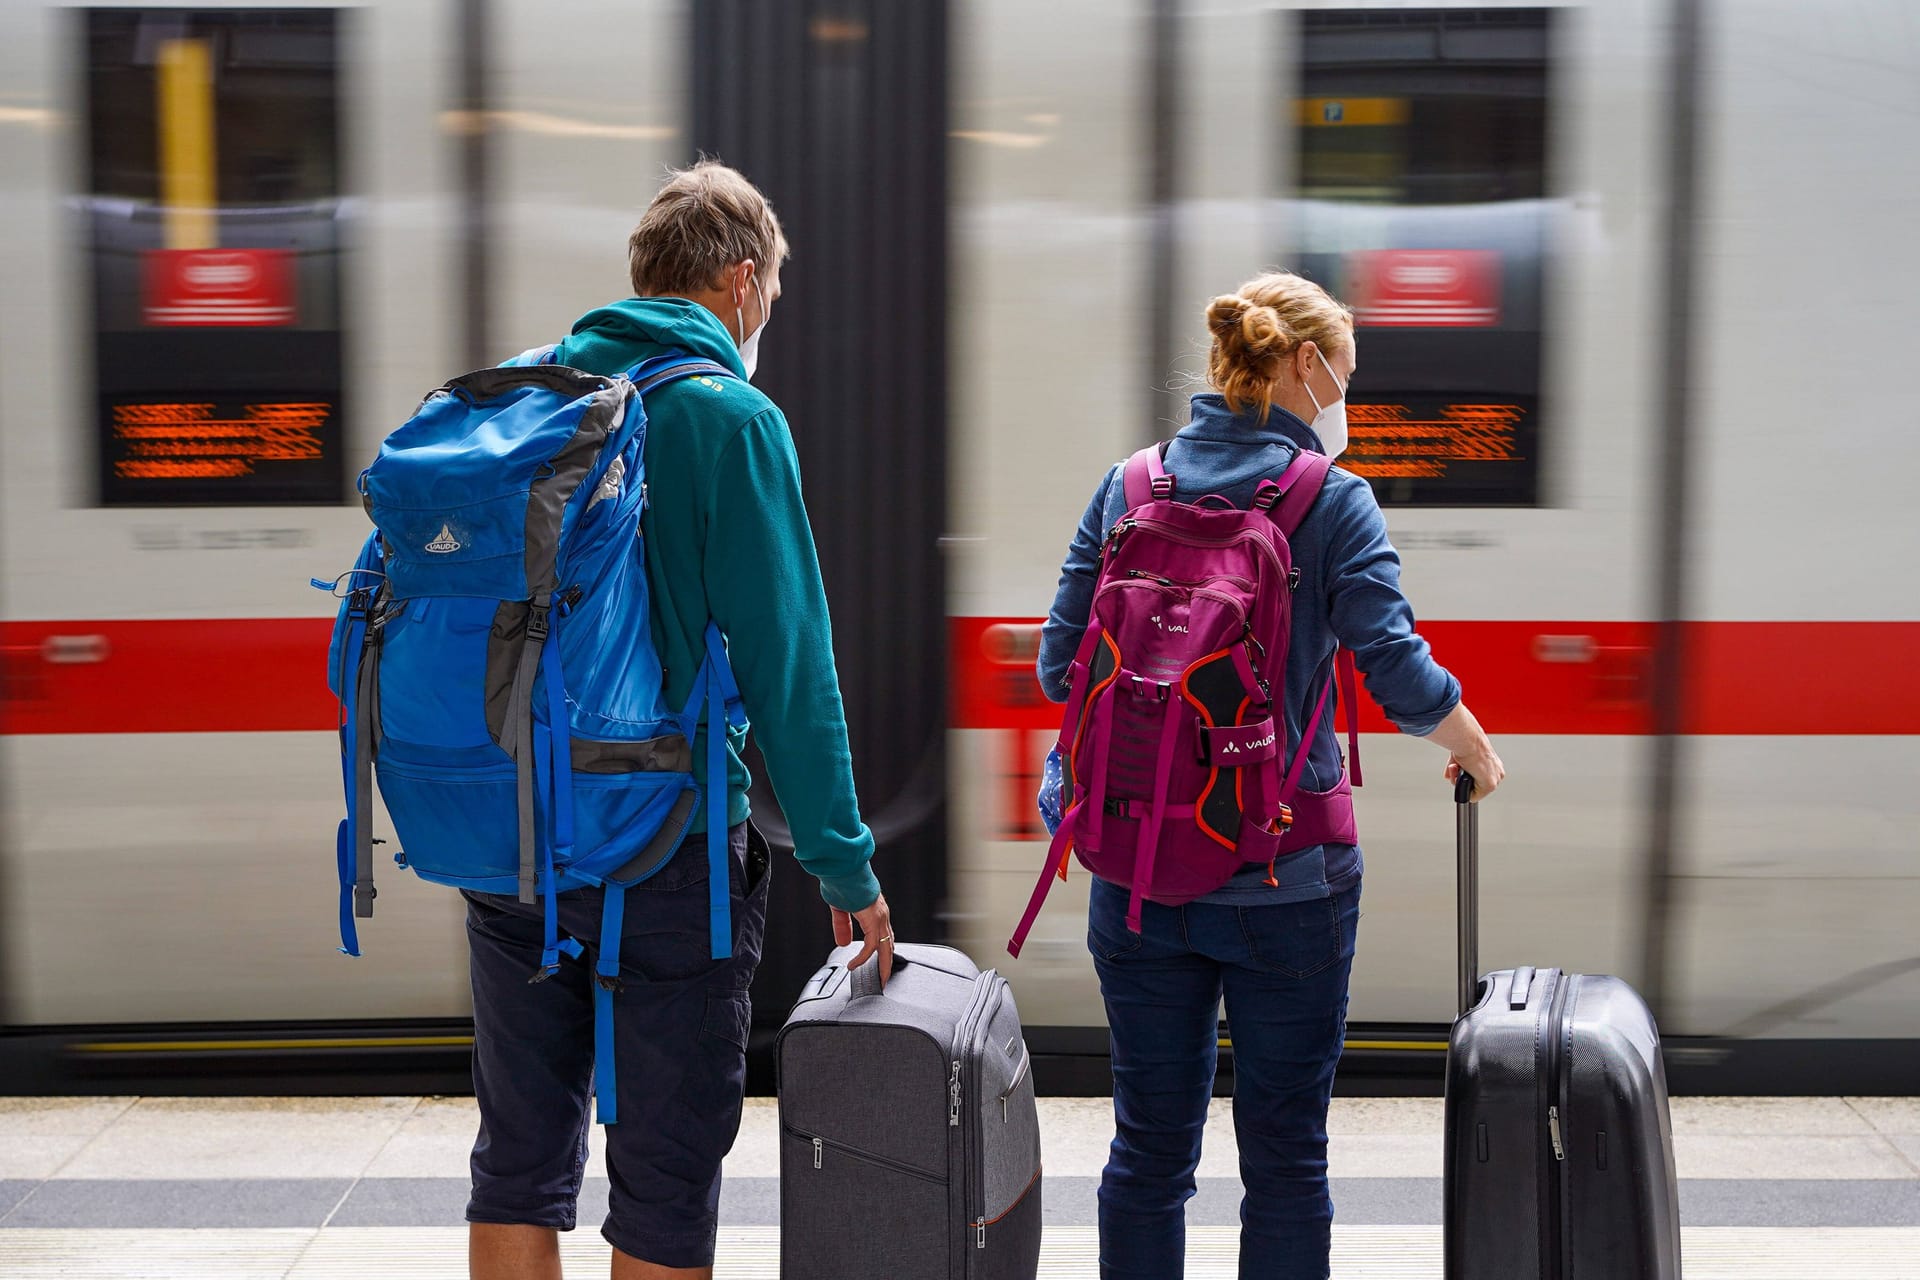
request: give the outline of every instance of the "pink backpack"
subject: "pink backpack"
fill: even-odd
[[[1332,463],[1327,456],[1303,450],[1279,478],[1261,482],[1247,511],[1214,494],[1190,504],[1177,501],[1158,446],[1133,454],[1123,470],[1127,515],[1108,533],[1084,639],[1071,666],[1071,687],[1057,750],[1065,764],[1065,808],[1034,893],[1007,949],[1017,957],[1056,875],[1064,880],[1069,850],[1096,876],[1132,888],[1126,924],[1137,934],[1143,899],[1176,906],[1212,892],[1249,863],[1273,863],[1288,852],[1325,843],[1357,843],[1350,788],[1361,780],[1353,724],[1355,684],[1351,653],[1336,652],[1353,772],[1329,792],[1302,791],[1300,781],[1334,681],[1330,673],[1284,778],[1285,720],[1276,710],[1267,674],[1285,672],[1298,571],[1293,568],[1288,540],[1315,501]]]

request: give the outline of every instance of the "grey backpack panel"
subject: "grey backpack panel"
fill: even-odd
[[[1037,1273],[1041,1226],[1039,1132],[1028,1056],[1010,986],[995,972],[981,973],[964,954],[950,948],[902,944],[886,992],[879,993],[872,963],[850,973],[845,967],[858,948],[838,948],[805,988],[776,1045],[781,1117],[782,1276],[793,1280],[1032,1280]]]

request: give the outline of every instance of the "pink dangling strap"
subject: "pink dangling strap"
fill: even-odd
[[[1352,651],[1343,647],[1336,652],[1336,668],[1340,682],[1339,709],[1344,714],[1348,740],[1348,769],[1352,786],[1359,787],[1362,783],[1357,727],[1359,710],[1355,656]]]
[[[1156,781],[1151,806],[1145,820],[1141,823],[1132,875],[1132,884],[1126,923],[1129,930],[1137,934],[1141,932],[1141,908],[1144,897],[1151,887],[1161,834],[1167,811],[1167,799],[1171,771],[1165,767],[1177,745],[1180,727],[1185,721],[1185,703],[1171,696],[1167,701],[1158,758],[1162,763]]]
[[[1010,955],[1017,959],[1050,891],[1057,867],[1061,867],[1071,847],[1071,832],[1081,810],[1085,804],[1085,800],[1065,811],[1062,820],[1049,845],[1047,857],[1028,905],[1007,946]]]

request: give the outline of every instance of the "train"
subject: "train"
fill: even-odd
[[[240,1081],[371,1089],[422,1070],[458,1088],[469,1002],[458,896],[390,870],[359,961],[333,953],[338,747],[322,659],[334,602],[308,584],[344,570],[367,527],[351,479],[431,387],[564,334],[576,316],[626,291],[624,240],[666,167],[719,155],[768,191],[795,246],[757,380],[791,418],[830,598],[860,790],[900,937],[958,944],[1013,979],[1043,1087],[1098,1089],[1107,1039],[1084,934],[1085,873],[1057,887],[1020,959],[1003,950],[1045,852],[1033,796],[1058,717],[1033,679],[1035,642],[1075,520],[1108,465],[1176,429],[1205,372],[1205,301],[1268,266],[1301,270],[1356,307],[1360,350],[1346,466],[1374,483],[1424,632],[1497,742],[1511,777],[1482,814],[1481,961],[1622,974],[1658,1011],[1680,1089],[1907,1092],[1920,1074],[1920,677],[1920,530],[1909,495],[1920,439],[1904,378],[1920,276],[1912,138],[1920,49],[1907,0],[1609,0],[1581,5],[1328,0],[392,0],[96,7],[3,0],[0,147],[0,1075],[15,1088]],[[1435,1082],[1453,1006],[1454,869],[1443,753],[1395,733],[1363,696],[1365,886],[1343,1079]],[[754,1019],[763,1041],[831,943],[826,907],[791,860],[778,868]],[[778,798],[761,782],[755,811],[778,840]]]

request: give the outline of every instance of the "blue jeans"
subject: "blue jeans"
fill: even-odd
[[[1177,907],[1143,903],[1141,934],[1131,934],[1124,923],[1128,890],[1094,879],[1088,935],[1111,1029],[1116,1131],[1098,1195],[1102,1280],[1179,1280],[1185,1261],[1185,1202],[1191,1197],[1215,1071],[1219,1004],[1224,995],[1234,1060],[1233,1114],[1244,1190],[1239,1274],[1243,1280],[1327,1280],[1333,1207],[1326,1177],[1326,1120],[1335,1068],[1340,1057],[1360,897],[1358,884],[1329,898],[1247,907],[1198,903]]]

